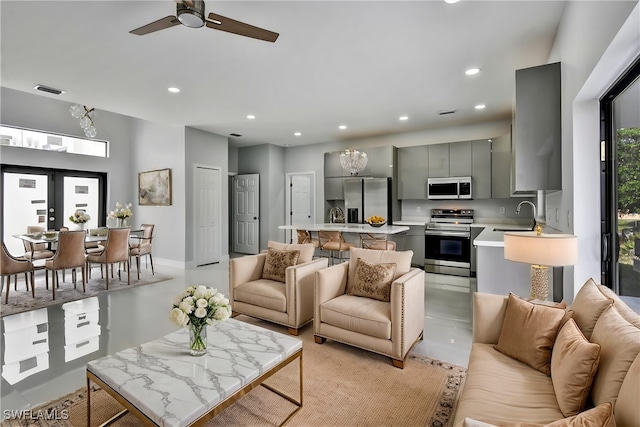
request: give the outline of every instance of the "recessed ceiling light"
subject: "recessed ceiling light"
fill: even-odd
[[[296,132],[295,131],[294,136],[300,136],[303,135],[299,132]]]
[[[287,143],[288,144],[284,144],[284,147],[288,147],[291,145]]]
[[[339,128],[341,130],[343,130],[347,128],[347,126],[345,125],[340,125]]]
[[[486,107],[486,105],[484,104],[479,104],[475,106],[475,109],[482,110],[480,109],[485,109]]]
[[[252,120],[256,118],[255,115],[249,115],[245,116],[248,117],[246,118]]]
[[[401,121],[405,121],[408,120],[408,116],[403,116],[399,117],[400,122]]]
[[[179,93],[180,91],[180,89],[175,87],[170,87],[169,86],[168,91],[174,93]]]
[[[446,3],[453,4],[458,2],[461,0],[445,0]]]
[[[480,71],[480,69],[478,68],[469,68],[471,69],[467,69],[465,72],[466,75],[474,75],[479,73]]]

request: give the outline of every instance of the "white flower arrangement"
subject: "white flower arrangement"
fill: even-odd
[[[85,211],[81,210],[76,210],[73,214],[69,216],[69,220],[74,223],[77,224],[83,224],[88,222],[91,218]]]
[[[185,327],[190,326],[193,330],[196,337],[200,337],[200,331],[207,325],[211,325],[215,321],[223,321],[229,318],[231,314],[231,309],[228,299],[216,289],[202,285],[196,286],[189,286],[179,295],[173,299],[173,307],[169,315],[170,320],[177,325],[181,327]],[[191,343],[191,348],[195,350],[202,350],[206,348],[206,344],[197,338],[195,342]]]
[[[132,204],[128,203],[125,205],[117,201],[115,210],[109,212],[109,218],[125,219],[132,216],[132,212],[131,210]]]

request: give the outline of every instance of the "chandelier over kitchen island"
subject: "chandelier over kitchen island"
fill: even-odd
[[[361,172],[366,167],[368,159],[366,153],[359,151],[355,149],[347,149],[342,153],[340,155],[340,162],[343,169],[349,173],[354,176]]]

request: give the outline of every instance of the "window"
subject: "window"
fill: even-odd
[[[47,133],[39,131],[25,129],[4,125],[0,126],[0,146],[11,146],[42,150],[77,154],[101,157],[108,157],[108,142],[102,140],[88,139],[58,134]]]

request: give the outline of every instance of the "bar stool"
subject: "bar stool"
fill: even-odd
[[[341,231],[318,231],[319,237],[320,249],[329,251],[329,257],[332,266],[337,258],[341,263],[343,259],[341,254],[345,252],[349,252],[350,248],[356,246],[352,243],[346,242]],[[335,256],[337,251],[338,257]]]
[[[314,247],[314,249],[319,249],[320,247],[320,243],[318,239],[313,239],[310,231],[307,230],[297,229],[297,243],[300,244],[312,243]]]
[[[388,240],[386,234],[360,233],[360,237],[361,247],[366,249],[379,250],[396,251],[396,242]]]

